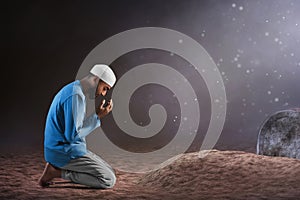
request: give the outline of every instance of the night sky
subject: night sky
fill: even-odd
[[[222,134],[216,146],[221,149],[233,149],[255,151],[259,127],[268,116],[277,111],[300,106],[300,95],[299,91],[300,79],[300,2],[296,0],[252,0],[245,1],[213,0],[209,1],[175,0],[160,1],[156,0],[135,0],[111,1],[16,1],[5,5],[2,9],[2,55],[4,62],[2,67],[1,140],[1,151],[6,151],[34,147],[42,149],[43,133],[47,111],[56,92],[67,83],[73,81],[81,64],[90,51],[105,39],[126,30],[141,27],[162,27],[172,29],[183,33],[194,39],[204,47],[217,65],[224,81],[228,103],[226,120]],[[209,107],[208,93],[201,76],[193,73],[192,67],[181,68],[190,64],[171,53],[152,50],[136,51],[118,58],[112,65],[118,77],[136,65],[154,61],[166,64],[181,72],[193,85],[203,107]],[[165,88],[155,85],[138,88],[132,99],[136,107],[130,106],[133,119],[136,123],[141,125],[149,123],[148,118],[144,117],[153,101],[165,105],[169,115],[164,132],[170,132],[178,126],[176,119],[180,116],[180,111],[177,107],[176,98],[172,98],[172,93]],[[205,130],[209,112],[209,108],[199,130],[199,139]],[[118,131],[109,115],[106,124],[112,126],[111,130]],[[173,136],[165,135],[166,141]]]

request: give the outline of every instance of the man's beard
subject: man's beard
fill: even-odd
[[[87,97],[88,95],[89,99],[94,100],[96,98],[95,91],[96,93],[96,88],[89,88],[87,91]]]

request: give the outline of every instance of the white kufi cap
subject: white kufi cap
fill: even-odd
[[[115,83],[116,81],[116,77],[114,73],[111,68],[107,65],[103,64],[96,64],[89,72],[98,77],[103,81],[112,87]]]

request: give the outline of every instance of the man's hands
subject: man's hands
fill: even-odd
[[[105,116],[110,112],[111,112],[111,111],[113,107],[113,102],[111,98],[108,102],[106,107],[104,107],[105,103],[105,100],[103,100],[101,104],[96,110],[96,114],[97,114],[99,118],[101,118]]]

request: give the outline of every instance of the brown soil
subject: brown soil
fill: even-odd
[[[93,189],[80,185],[71,183],[60,179],[56,179],[54,184],[47,188],[40,188],[37,183],[45,164],[43,157],[42,152],[35,153],[1,154],[0,159],[0,199],[244,199],[298,199],[300,195],[300,160],[278,157],[268,157],[240,151],[221,151],[213,150],[204,158],[200,159],[197,153],[190,153],[181,155],[181,157],[168,165],[162,168],[147,174],[136,174],[117,171],[117,182],[114,188],[105,190]]]

